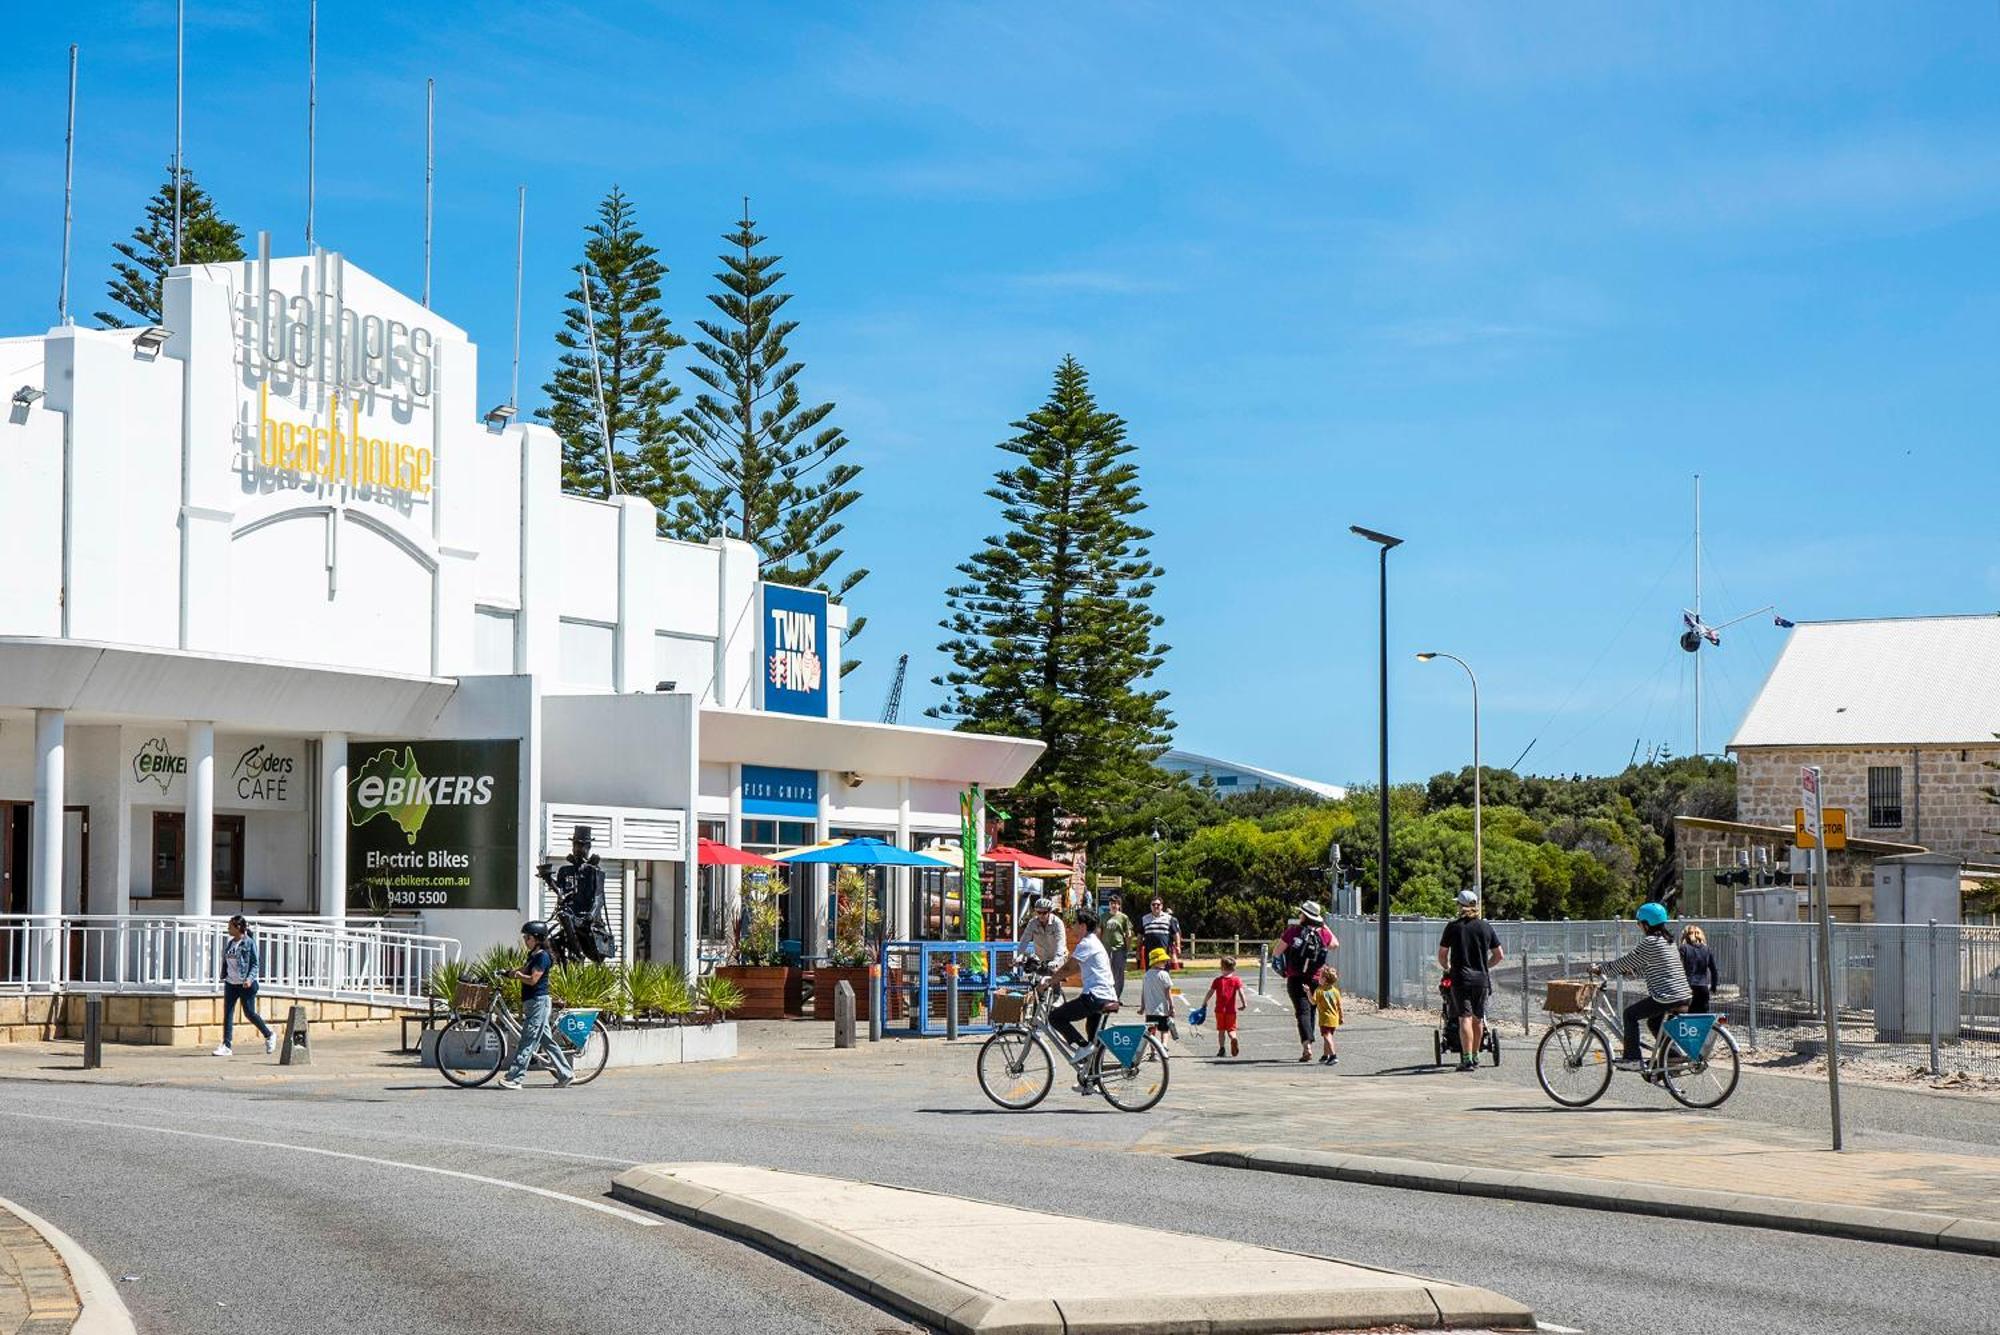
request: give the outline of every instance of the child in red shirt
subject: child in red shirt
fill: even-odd
[[[1212,1007],[1218,1043],[1217,1056],[1240,1055],[1240,1045],[1237,1038],[1237,1021],[1240,1002],[1244,989],[1242,980],[1235,974],[1236,964],[1234,957],[1223,957],[1221,963],[1222,974],[1212,981],[1203,1000],[1203,1009]],[[1225,1055],[1225,1043],[1229,1051]]]

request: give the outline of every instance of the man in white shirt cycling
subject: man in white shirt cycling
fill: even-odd
[[[1052,972],[1059,970],[1068,957],[1065,927],[1061,918],[1055,914],[1053,901],[1049,897],[1041,896],[1033,900],[1032,911],[1019,934],[1019,958],[1031,958],[1049,967]]]
[[[1049,1012],[1048,1023],[1074,1048],[1081,1048],[1095,1038],[1103,1015],[1117,1006],[1117,995],[1108,952],[1098,938],[1099,918],[1088,908],[1076,911],[1076,922],[1083,932],[1072,953],[1081,971],[1080,993]],[[1079,1033],[1074,1025],[1079,1018],[1085,1020],[1087,1033]]]

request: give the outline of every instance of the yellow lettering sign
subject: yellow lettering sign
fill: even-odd
[[[327,425],[272,419],[269,408],[269,389],[260,387],[257,462],[261,469],[297,474],[336,485],[377,487],[423,497],[431,492],[434,461],[430,448],[361,434],[358,398],[348,404],[348,420],[344,434],[338,409],[330,413]]]

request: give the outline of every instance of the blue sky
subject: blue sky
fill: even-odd
[[[868,489],[850,524],[869,624],[847,712],[874,716],[897,652],[913,654],[904,718],[936,700],[941,590],[995,518],[984,492],[1008,423],[1041,401],[1058,358],[1075,353],[1140,447],[1173,650],[1165,675],[1185,746],[1340,782],[1374,774],[1375,562],[1354,521],[1408,538],[1391,559],[1394,773],[1415,778],[1468,759],[1464,676],[1413,651],[1455,651],[1480,670],[1489,765],[1535,742],[1524,769],[1607,771],[1655,745],[1692,746],[1689,660],[1672,645],[1690,582],[1690,474],[1706,476],[1707,609],[1721,617],[1771,601],[1795,619],[1993,610],[2000,602],[1994,511],[2000,303],[2000,11],[1993,6],[1152,5],[328,3],[321,7],[319,237],[408,292],[420,287],[423,78],[439,80],[436,307],[484,345],[483,399],[506,396],[515,184],[530,186],[523,386],[544,380],[565,276],[595,201],[617,181],[671,267],[666,304],[686,332],[742,194],[787,262],[806,395],[836,400]],[[58,270],[66,46],[82,44],[74,304],[97,310],[113,242],[129,230],[172,150],[172,3],[79,2],[16,13],[0,58],[0,331],[25,332],[52,322]],[[296,248],[304,231],[304,4],[189,2],[187,160],[233,221]],[[1708,662],[1707,741],[1727,737],[1782,640],[1763,617],[1728,634]]]

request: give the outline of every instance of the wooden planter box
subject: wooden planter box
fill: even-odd
[[[802,972],[791,966],[751,966],[729,965],[716,968],[716,975],[735,984],[744,994],[744,1005],[732,1015],[738,1019],[781,1019],[790,1014],[801,1014],[803,1010]]]
[[[855,1019],[859,1022],[867,1022],[872,1015],[873,993],[869,985],[868,966],[820,966],[815,969],[813,1015],[814,1019],[831,1021],[834,1017],[834,993],[839,982],[846,981],[853,987],[856,1000]],[[902,970],[895,968],[887,970],[889,989],[889,1020],[900,1018],[905,1009],[899,990],[902,980]]]

